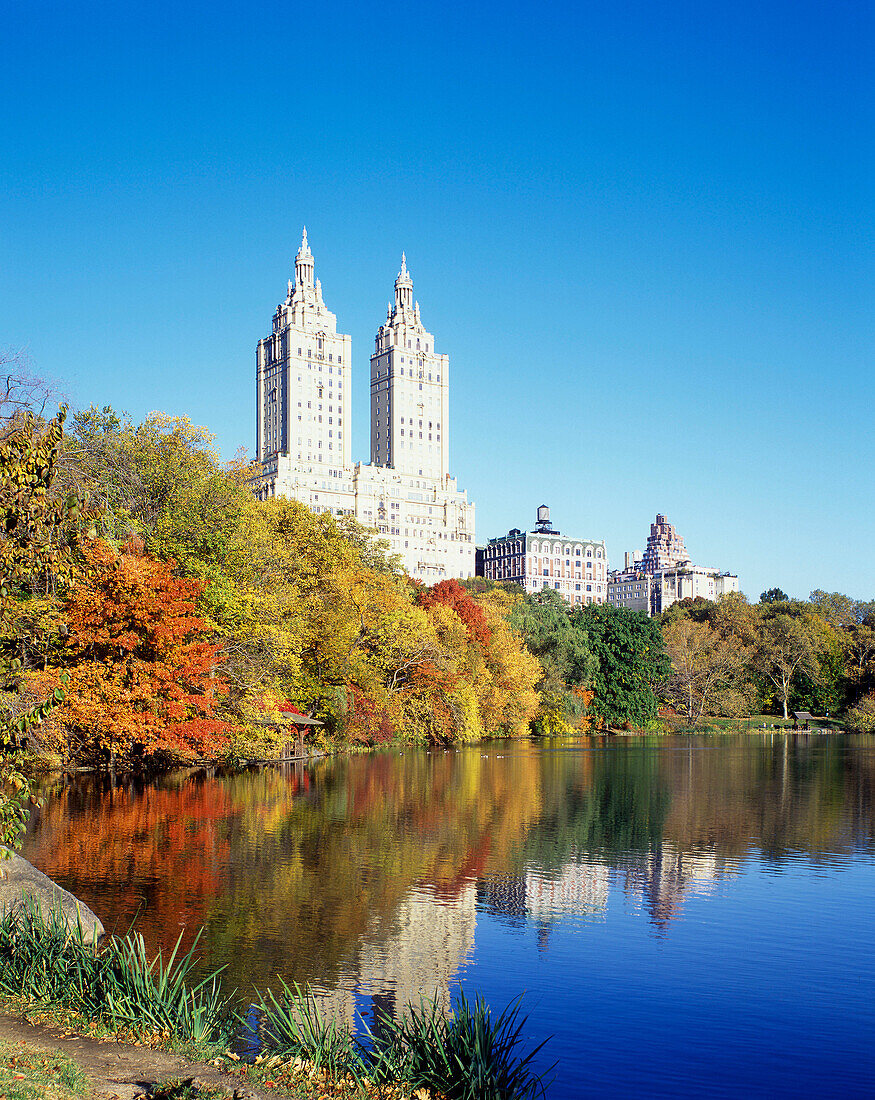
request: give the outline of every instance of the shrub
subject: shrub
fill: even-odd
[[[861,699],[856,706],[848,711],[846,717],[846,722],[848,729],[858,732],[865,733],[875,732],[875,691]]]

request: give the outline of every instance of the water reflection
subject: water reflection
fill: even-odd
[[[421,993],[447,999],[461,972],[474,961],[478,919],[495,919],[533,934],[543,948],[557,923],[603,923],[616,911],[641,910],[657,935],[668,936],[690,896],[707,896],[732,878],[752,853],[778,863],[801,851],[816,862],[872,844],[872,799],[875,757],[871,742],[768,737],[735,740],[641,739],[390,754],[320,762],[311,769],[270,770],[232,776],[181,773],[150,784],[113,784],[82,779],[49,787],[44,809],[34,815],[23,854],[95,908],[107,927],[124,930],[134,918],[151,945],[167,945],[205,925],[203,947],[208,964],[229,964],[229,981],[244,993],[284,980],[314,983],[324,1001],[345,1018],[395,1010]]]

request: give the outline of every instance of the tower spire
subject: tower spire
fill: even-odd
[[[406,263],[406,254],[402,252],[401,268],[395,282],[395,309],[402,312],[412,309],[413,303],[413,284]]]
[[[306,226],[304,225],[301,245],[296,256],[295,265],[295,279],[296,287],[314,286],[314,259],[308,241]]]

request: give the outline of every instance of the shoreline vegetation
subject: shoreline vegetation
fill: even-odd
[[[823,716],[811,716],[815,724],[803,729],[791,718],[785,720],[773,714],[758,714],[739,718],[704,717],[691,727],[673,715],[673,721],[661,723],[657,728],[604,728],[581,731],[575,729],[553,734],[531,734],[525,739],[535,742],[543,740],[597,740],[603,738],[678,735],[798,734],[804,735],[856,733],[861,731],[849,729],[840,720]],[[277,756],[217,757],[164,763],[152,773],[147,769],[136,772],[146,778],[173,770],[200,771],[204,769],[231,772],[264,767],[276,767],[291,764],[308,764],[336,756],[400,752],[405,747],[404,743],[388,743],[377,745],[366,745],[338,742],[323,750],[298,757]],[[72,768],[60,764],[56,758],[26,754],[22,761],[22,769],[30,777],[108,774],[108,769],[97,764]],[[501,743],[507,739],[492,738],[475,743],[481,746]],[[129,774],[123,764],[114,769],[119,776]]]
[[[316,1088],[319,1095],[440,1098],[451,1100],[529,1100],[545,1095],[545,1082],[531,1064],[544,1043],[525,1050],[519,1000],[495,1016],[479,997],[470,1002],[462,992],[447,1013],[439,1002],[424,999],[395,1016],[381,1015],[360,1037],[323,1015],[308,990],[279,980],[279,989],[244,997],[238,1008],[236,991],[229,993],[222,986],[221,969],[197,978],[197,937],[190,951],[149,956],[139,933],[105,937],[101,946],[85,943],[81,926],[71,931],[60,910],[44,911],[32,901],[0,917],[0,1008],[30,1019],[48,1010],[65,1028],[103,1039],[114,1038],[178,1052],[206,1064],[244,1071],[248,1078],[272,1088],[286,1087],[298,1096]],[[234,1048],[251,1051],[251,1057],[242,1057]]]
[[[570,608],[550,587],[530,595],[511,583],[447,579],[428,588],[407,576],[376,531],[287,499],[257,500],[249,487],[259,468],[244,459],[220,463],[208,431],[180,418],[154,413],[139,424],[105,406],[45,419],[21,409],[0,409],[0,730],[3,742],[0,840],[12,845],[25,822],[34,761],[62,770],[157,771],[199,760],[234,762],[288,757],[295,712],[320,723],[306,735],[310,752],[327,753],[396,746],[462,744],[495,738],[637,731],[647,733],[748,728],[753,714],[770,726],[803,709],[862,733],[875,729],[875,603],[817,590],[802,602],[774,587],[752,604],[742,595],[680,601],[657,618],[604,604]]]

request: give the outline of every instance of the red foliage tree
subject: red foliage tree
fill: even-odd
[[[448,579],[428,588],[421,589],[417,595],[417,601],[422,608],[428,608],[437,604],[443,604],[451,608],[465,625],[469,639],[479,645],[484,650],[488,648],[492,635],[485,613],[468,592],[456,579]]]

